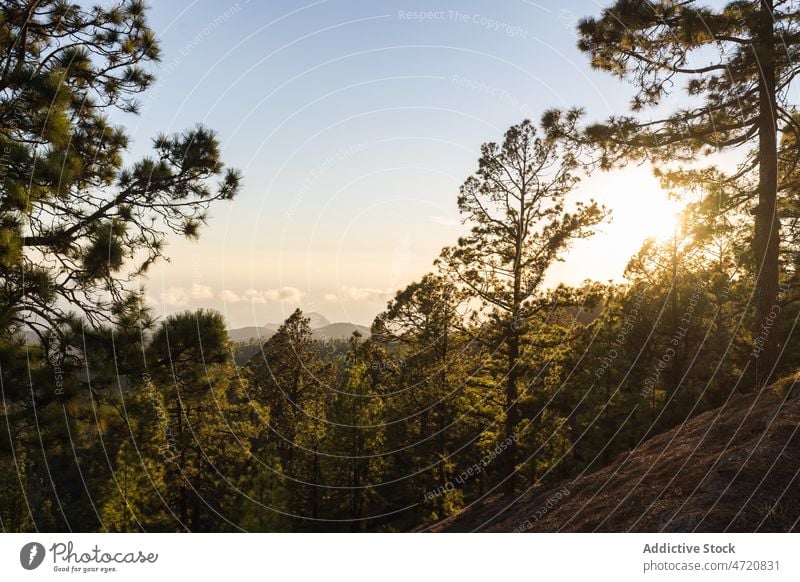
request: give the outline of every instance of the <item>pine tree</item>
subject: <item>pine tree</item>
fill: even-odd
[[[148,23],[145,2],[134,0],[88,6],[56,0],[9,0],[0,6],[0,264],[0,372],[7,390],[1,412],[0,448],[10,451],[16,444],[6,442],[8,435],[24,442],[28,426],[37,426],[44,435],[52,431],[64,438],[65,407],[79,407],[79,392],[86,389],[75,377],[87,368],[97,347],[105,355],[111,348],[112,331],[135,334],[147,329],[136,316],[143,298],[136,281],[153,263],[165,257],[165,239],[171,234],[196,238],[213,202],[232,199],[239,189],[239,173],[224,169],[215,133],[200,126],[176,135],[154,138],[154,155],[133,163],[124,159],[129,140],[124,128],[111,125],[110,116],[137,113],[137,97],[153,85],[154,77],[147,68],[160,58],[160,48]],[[114,387],[115,376],[94,377],[93,388]],[[36,344],[34,357],[28,359],[26,344]],[[135,351],[135,341],[122,349]],[[88,334],[91,346],[82,343]]]
[[[240,494],[233,484],[251,463],[252,447],[263,439],[262,428],[268,421],[267,411],[247,397],[244,387],[236,383],[234,370],[229,366],[231,351],[223,319],[219,313],[201,310],[168,317],[157,329],[148,348],[148,361],[152,385],[145,388],[153,391],[151,398],[156,410],[163,405],[162,439],[166,441],[160,452],[165,460],[166,499],[175,516],[176,527],[185,531],[201,531],[239,529],[227,513],[232,510],[230,498]]]
[[[470,294],[484,305],[500,333],[500,341],[506,360],[503,371],[504,393],[504,438],[513,440],[504,455],[506,478],[505,493],[510,496],[514,493],[517,455],[515,437],[519,418],[521,338],[525,321],[545,307],[539,294],[547,269],[560,258],[571,241],[591,235],[593,227],[604,218],[604,210],[595,203],[577,203],[574,212],[566,212],[563,199],[578,183],[576,152],[566,145],[538,136],[533,124],[527,120],[507,130],[503,144],[487,143],[482,146],[477,172],[462,185],[457,203],[465,223],[471,227],[470,233],[459,240],[457,245],[444,250],[439,261],[448,274]]]
[[[328,377],[317,357],[308,318],[298,308],[284,322],[249,364],[254,390],[254,398],[270,409],[269,442],[276,454],[287,495],[287,512],[296,518],[295,528],[306,527],[301,518],[314,518],[320,493],[318,485],[322,478],[319,471],[320,443],[326,419],[326,401],[330,389],[326,384]]]
[[[759,336],[779,300],[780,264],[779,260],[780,220],[777,210],[778,191],[788,185],[779,183],[779,174],[787,174],[787,168],[778,169],[778,134],[797,135],[798,128],[788,94],[798,71],[795,63],[800,49],[800,30],[797,25],[800,14],[795,3],[769,0],[736,0],[714,8],[695,2],[618,0],[598,18],[585,19],[579,23],[580,49],[590,55],[592,66],[630,80],[637,91],[632,103],[634,113],[667,103],[678,80],[686,79],[685,92],[693,102],[662,118],[644,119],[637,116],[618,116],[586,130],[587,139],[602,147],[605,166],[624,160],[699,161],[709,154],[729,150],[741,152],[743,158],[737,169],[729,173],[687,170],[681,174],[683,182],[732,183],[740,187],[735,203],[754,213],[754,235],[752,239],[752,268],[756,274],[756,297],[755,338]],[[776,332],[767,334],[753,363],[756,386],[763,386],[772,377],[777,361],[779,340]],[[799,158],[794,155],[788,165],[795,167]]]
[[[410,445],[397,453],[412,457],[403,464],[408,473],[396,475],[409,483],[412,495],[407,502],[416,502],[426,494],[446,485],[452,477],[456,462],[454,457],[463,426],[459,426],[459,403],[465,380],[465,363],[461,357],[468,348],[465,344],[459,305],[462,299],[456,286],[440,276],[429,274],[400,291],[373,323],[373,337],[391,348],[386,354],[386,361],[396,367],[398,374],[393,396],[389,399],[390,417],[406,419],[401,426],[386,427],[390,432]],[[435,514],[442,517],[458,507],[451,497],[461,494],[453,489],[432,497]]]

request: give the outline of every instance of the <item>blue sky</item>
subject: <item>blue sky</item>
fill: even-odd
[[[330,318],[368,324],[393,292],[427,272],[442,247],[455,241],[460,229],[456,207],[457,188],[475,168],[481,142],[499,139],[507,127],[527,117],[536,119],[547,108],[581,105],[593,119],[624,111],[632,92],[627,84],[591,69],[576,47],[576,18],[599,13],[601,6],[591,1],[531,2],[521,0],[428,2],[282,1],[158,1],[152,3],[149,20],[162,41],[163,57],[156,86],[143,99],[142,116],[125,120],[134,138],[131,157],[144,155],[156,133],[179,131],[199,122],[218,130],[226,163],[243,171],[245,187],[236,202],[216,206],[199,242],[171,241],[171,264],[154,269],[147,282],[148,293],[159,314],[206,305],[223,311],[233,327],[281,320],[295,307],[322,312]],[[630,255],[649,231],[642,214],[669,214],[670,207],[646,167],[586,180],[575,193],[576,198],[594,197],[615,209],[616,218],[597,239],[580,244],[551,274],[550,281],[619,278]]]

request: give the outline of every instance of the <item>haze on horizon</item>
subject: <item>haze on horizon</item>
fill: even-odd
[[[485,2],[441,2],[432,15],[418,16],[423,4],[322,0],[299,5],[291,2],[226,4],[197,0],[190,2],[153,2],[151,21],[164,46],[157,84],[142,103],[142,116],[133,119],[131,160],[146,152],[154,135],[181,129],[199,120],[218,131],[226,163],[244,172],[244,190],[232,204],[217,206],[198,242],[172,240],[168,252],[172,262],[155,266],[145,283],[150,301],[159,315],[202,306],[221,310],[231,327],[258,326],[283,320],[295,307],[321,313],[331,321],[348,321],[368,325],[396,291],[429,271],[441,248],[455,241],[461,229],[456,206],[458,187],[475,170],[481,142],[499,140],[507,127],[526,118],[536,120],[549,107],[585,107],[588,119],[602,119],[627,107],[631,87],[593,70],[576,48],[574,28],[578,18],[596,14],[600,7],[589,0],[567,0],[555,8],[523,0],[488,7]],[[647,166],[594,176],[577,187],[575,199],[594,198],[611,209],[614,217],[594,238],[576,244],[565,262],[550,270],[548,283],[620,280],[628,260],[647,236],[668,237],[679,205],[662,193]]]

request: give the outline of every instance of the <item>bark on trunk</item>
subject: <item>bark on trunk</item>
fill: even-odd
[[[503,453],[506,480],[504,484],[504,495],[509,498],[515,494],[517,479],[516,471],[517,451],[516,438],[514,438],[514,432],[519,421],[518,397],[519,335],[514,327],[517,323],[512,323],[512,329],[509,336],[508,345],[508,369],[505,399],[506,410],[504,431],[508,446]]]
[[[779,271],[779,222],[777,216],[778,163],[776,109],[776,43],[773,18],[773,0],[761,0],[761,13],[759,17],[759,45],[758,56],[760,69],[759,84],[759,168],[758,205],[755,218],[754,252],[756,263],[756,302],[757,314],[754,333],[755,380],[757,389],[766,385],[772,376],[778,355],[778,331],[780,308],[778,301]]]

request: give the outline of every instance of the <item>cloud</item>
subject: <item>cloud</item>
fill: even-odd
[[[264,292],[265,298],[272,301],[297,302],[301,301],[305,294],[305,293],[295,287],[285,286],[278,289],[271,289]]]
[[[202,285],[195,283],[192,286],[190,294],[193,299],[209,299],[213,297],[213,291],[210,286]]]
[[[386,301],[393,296],[393,291],[389,289],[385,290],[364,287],[342,286],[341,289],[341,296],[343,300],[360,301],[370,301],[374,302],[381,301]]]
[[[237,303],[243,300],[238,294],[231,290],[227,289],[223,289],[218,295],[218,298],[225,303]]]
[[[160,294],[161,303],[166,306],[176,307],[188,305],[189,299],[188,295],[185,289],[181,287],[169,287]]]
[[[330,302],[334,302],[338,300],[338,296],[334,293],[325,293],[323,297],[324,300]]]
[[[268,302],[282,302],[299,303],[305,297],[305,293],[297,288],[288,286],[264,290],[259,290],[251,288],[244,291],[240,299],[251,303],[264,304]]]
[[[244,291],[243,296],[244,300],[253,303],[264,304],[267,302],[263,292],[251,288]]]

